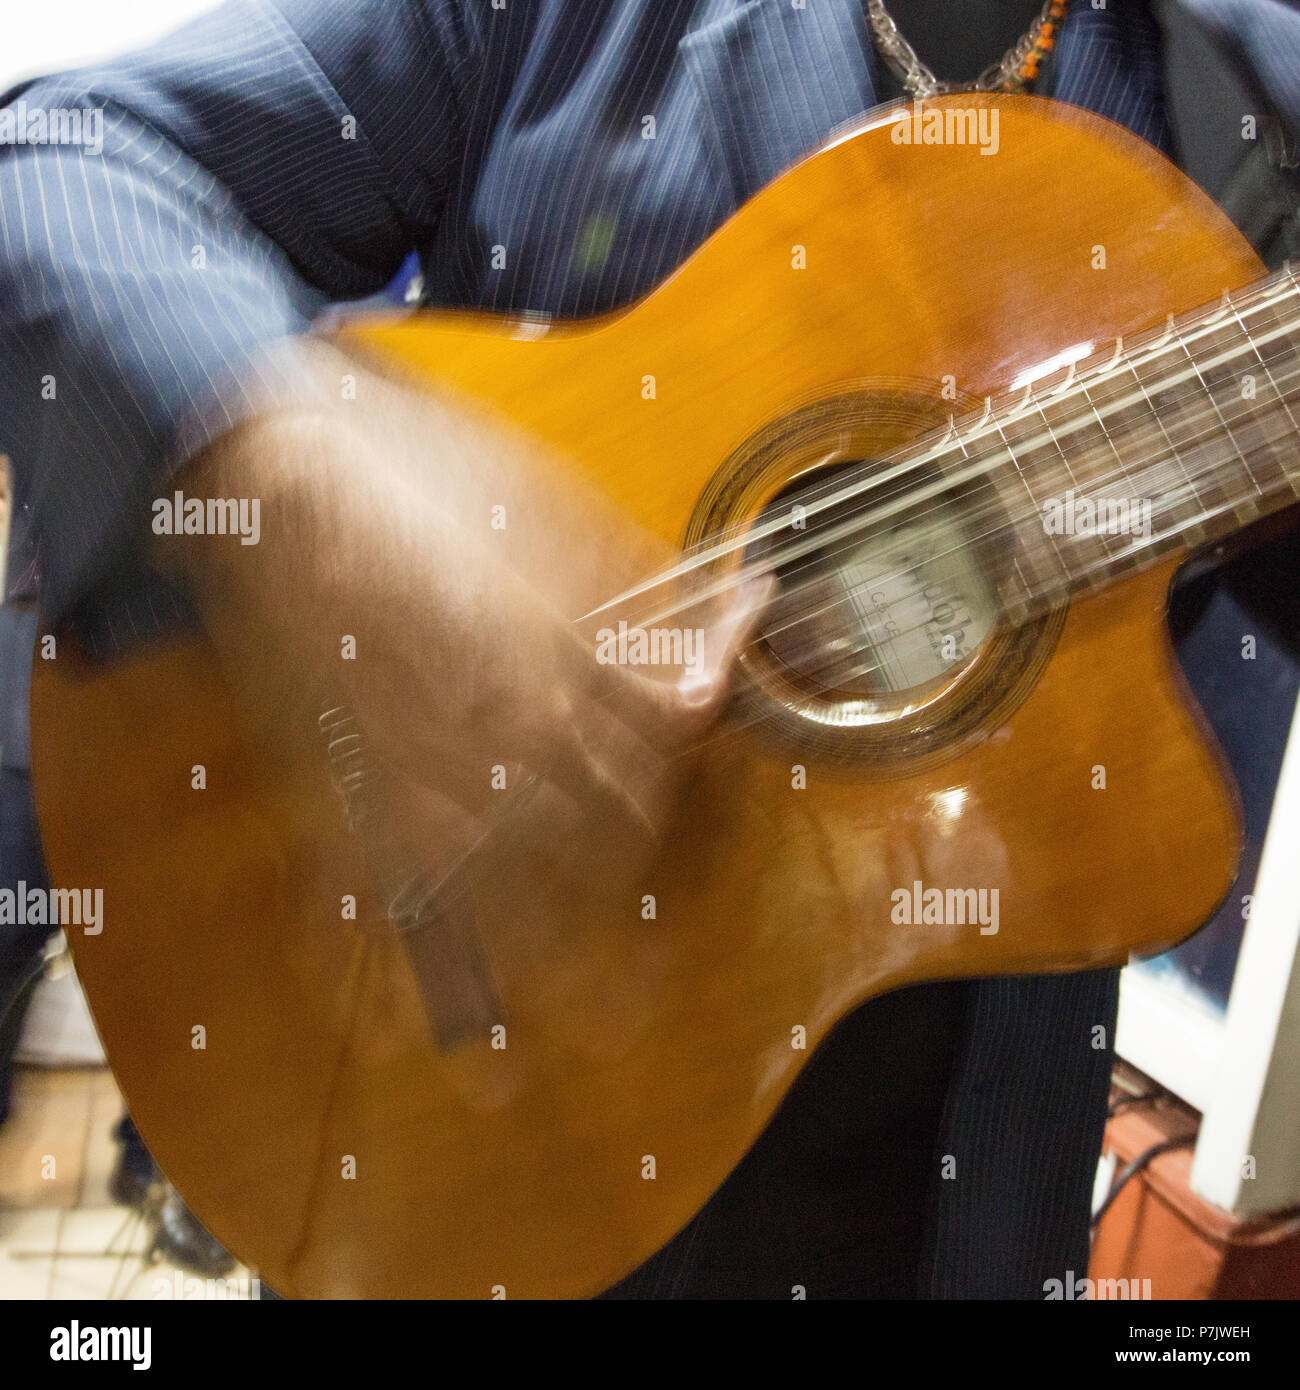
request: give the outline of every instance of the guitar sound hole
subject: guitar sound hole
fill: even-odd
[[[898,468],[899,449],[947,420],[950,403],[891,379],[810,401],[760,427],[721,462],[701,494],[683,538],[687,549],[747,527],[751,536],[743,557],[774,572],[780,587],[764,620],[764,636],[741,652],[735,696],[736,714],[786,752],[858,776],[897,777],[948,761],[998,729],[1028,695],[1049,659],[1066,614],[1063,602],[1028,620],[1010,622],[999,600],[1016,557],[995,492],[989,485],[949,485],[927,464]],[[720,564],[736,563],[725,546]]]
[[[996,592],[984,573],[958,498],[950,494],[907,505],[883,522],[872,524],[870,508],[900,500],[874,487],[862,497],[826,505],[827,495],[866,475],[862,461],[842,462],[782,489],[761,512],[757,530],[777,522],[774,532],[751,543],[745,558],[772,565],[780,586],[764,625],[763,651],[784,678],[814,698],[851,702],[878,717],[892,707],[910,704],[947,684],[970,662],[994,630],[997,608]],[[919,484],[914,474],[908,484],[915,491]]]

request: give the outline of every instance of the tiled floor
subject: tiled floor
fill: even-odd
[[[152,1236],[144,1217],[112,1203],[107,1187],[117,1149],[110,1132],[123,1110],[120,1097],[108,1068],[22,1068],[16,1077],[12,1116],[0,1130],[0,1299],[223,1297],[247,1296],[252,1286],[246,1269],[238,1268],[227,1282],[210,1285],[145,1255]]]

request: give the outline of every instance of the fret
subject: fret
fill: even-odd
[[[1012,465],[1009,471],[1005,466],[998,471],[1000,476],[1010,478],[1010,490],[1024,493],[1029,503],[1027,514],[1008,497],[1004,497],[1003,504],[1011,519],[1012,540],[1007,549],[1007,557],[1014,573],[1015,586],[1005,597],[1007,611],[1013,622],[1024,621],[1029,617],[1033,600],[1037,594],[1050,588],[1052,566],[1042,565],[1041,558],[1049,551],[1044,542],[1048,538],[1038,535],[1033,519],[1041,515],[1038,502],[1010,443],[990,399],[987,403],[987,423],[993,426],[1001,443],[1003,455]],[[1026,575],[1019,556],[1024,555],[1026,564],[1033,564],[1038,573]],[[1024,521],[1026,516],[1030,519],[1027,527]]]
[[[1096,556],[1119,558],[1123,552],[1123,532],[1115,529],[1113,522],[1118,516],[1126,525],[1133,512],[1126,464],[1104,419],[1094,410],[1085,383],[1071,371],[1055,392],[1048,393],[1039,410],[1071,475],[1075,496],[1091,506],[1091,522],[1087,529],[1073,533],[1073,568],[1086,570]],[[1053,429],[1049,410],[1056,412],[1058,428]]]
[[[1264,392],[1254,401],[1243,398],[1240,383],[1234,383],[1231,395],[1223,399],[1222,411],[1229,421],[1236,445],[1245,462],[1240,472],[1248,470],[1256,490],[1252,500],[1254,517],[1276,509],[1281,497],[1294,498],[1286,466],[1288,452],[1287,441],[1295,432],[1282,403]]]
[[[1248,362],[1249,334],[1243,336],[1236,318],[1226,317],[1221,323],[1208,328],[1201,334],[1197,345],[1201,361],[1193,354],[1185,340],[1179,337],[1184,357],[1194,373],[1223,438],[1228,445],[1220,467],[1207,471],[1201,490],[1207,507],[1216,512],[1227,502],[1243,526],[1261,514],[1265,490],[1249,464],[1248,455],[1233,430],[1233,418],[1241,419],[1224,413],[1225,408],[1231,412],[1231,399],[1240,396],[1241,370]],[[1224,394],[1225,407],[1221,408],[1217,396]]]
[[[1186,547],[1186,529],[1175,524],[1162,530],[1157,524],[1150,539],[1139,539],[1131,546],[1131,557],[1139,568],[1148,565],[1165,553]],[[1202,518],[1205,525],[1212,528],[1212,535],[1229,534],[1238,528],[1233,515],[1233,509],[1231,503],[1224,503],[1219,508],[1207,510]],[[1078,576],[1080,584],[1091,583],[1094,587],[1104,581],[1096,577]]]
[[[1230,348],[1215,326],[1203,322],[1195,326],[1206,364],[1180,376],[1166,367],[1162,380],[1152,375],[1144,382],[1143,367],[1149,373],[1155,358],[1135,355],[1128,363],[1151,403],[1153,419],[1171,424],[1174,434],[1168,434],[1190,483],[1205,504],[1193,518],[1177,519],[1178,506],[1156,506],[1151,539],[1133,543],[1130,559],[1143,567],[1166,553],[1235,530],[1242,524],[1240,492],[1221,484],[1224,464],[1237,461],[1237,480],[1249,488],[1249,517],[1269,509],[1254,480],[1258,472],[1258,452],[1271,450],[1293,433],[1287,420],[1280,431],[1258,430],[1244,448],[1232,443],[1233,433],[1229,421],[1218,418],[1225,405],[1213,397],[1217,381],[1236,380],[1231,374],[1242,342],[1234,339]],[[1202,398],[1202,415],[1198,423],[1194,403],[1198,390]],[[1213,487],[1215,498],[1207,495]]]
[[[1131,543],[1128,558],[1136,569],[1145,568],[1166,554],[1186,548],[1185,531],[1176,524],[1164,529],[1154,528],[1151,537],[1138,537]],[[1107,575],[1084,576],[1080,575],[1079,584],[1089,583],[1097,588],[1106,581]]]
[[[1240,502],[1240,490],[1223,487],[1222,472],[1226,461],[1237,453],[1210,401],[1202,375],[1190,364],[1186,341],[1179,334],[1176,346],[1171,336],[1169,357],[1158,366],[1149,359],[1136,359],[1131,365],[1165,437],[1172,446],[1175,466],[1169,473],[1163,494],[1153,498],[1157,526],[1163,528],[1172,520],[1179,520],[1186,545],[1199,545],[1210,537],[1198,520],[1208,512],[1218,515],[1223,501]]]
[[[1134,488],[1146,508],[1144,518],[1154,532],[1165,524],[1165,514],[1172,498],[1175,506],[1192,502],[1173,481],[1176,471],[1183,472],[1179,453],[1150,395],[1132,357],[1124,359],[1118,381],[1125,388],[1131,378],[1141,402],[1135,409],[1146,414],[1149,424],[1142,437],[1142,485]],[[1153,545],[1150,556],[1154,558],[1174,548],[1177,541],[1168,539]],[[1130,563],[1137,564],[1137,557],[1130,557]]]
[[[1129,513],[1129,527],[1118,550],[1115,573],[1137,567],[1129,537],[1136,527],[1150,531],[1158,525],[1162,507],[1173,505],[1187,507],[1189,516],[1196,512],[1196,502],[1186,496],[1176,449],[1163,425],[1131,355],[1121,356],[1114,370],[1101,376],[1088,390],[1089,408],[1101,419],[1109,437],[1110,446],[1123,465],[1122,478],[1116,477],[1111,492],[1119,492],[1121,482]]]
[[[1003,521],[991,529],[1014,533],[1004,558],[1003,594],[1010,608],[1028,610],[1065,587],[1087,591],[1168,553],[1206,543],[1300,497],[1300,286],[1290,274],[1270,277],[1224,301],[1059,370],[1049,386],[1040,381],[987,402],[983,415],[963,418],[930,459],[947,454],[962,480],[988,475]],[[975,507],[985,533],[990,512],[981,501]]]
[[[985,445],[972,454],[954,423],[952,435],[965,461],[986,464],[982,485],[988,488],[988,496],[975,504],[977,534],[996,533],[1006,536],[1009,522],[1011,545],[998,548],[997,561],[1001,572],[993,577],[1005,610],[1013,622],[1027,621],[1040,594],[1053,590],[1060,566],[1047,561],[1041,525],[1035,524],[1040,512],[1034,493],[999,425],[995,430],[1001,445],[993,442],[987,429],[978,431]],[[990,401],[981,425],[997,424]],[[1029,499],[1027,513],[1019,495]],[[1031,523],[1026,527],[1023,519],[1027,514]],[[970,487],[965,492],[969,504]]]
[[[973,453],[967,446],[954,419],[950,427],[951,442],[935,461],[935,466],[941,477],[960,478],[952,487],[959,493],[968,516],[974,518],[972,539],[984,535],[997,527],[1006,510],[1004,497],[999,482],[1001,471],[996,467],[1001,451],[990,441]],[[959,461],[964,467],[957,469],[952,466]]]
[[[1269,339],[1262,347],[1243,322],[1241,326],[1252,359],[1242,377],[1248,374],[1255,378],[1256,407],[1261,415],[1270,404],[1272,411],[1284,417],[1294,433],[1294,447],[1271,451],[1265,462],[1267,489],[1278,488],[1300,498],[1300,463],[1296,456],[1300,446],[1300,425],[1296,413],[1300,408],[1300,345],[1296,341],[1296,307],[1266,302],[1256,308],[1255,315],[1259,320],[1258,339]],[[1239,386],[1238,394],[1248,414],[1248,404]]]
[[[1070,500],[1084,497],[1090,490],[1080,485],[1079,476],[1087,462],[1073,437],[1070,442],[1077,470],[1059,440],[1047,412],[1051,393],[1029,391],[1022,416],[1026,431],[1033,441],[1027,448],[1030,468],[1040,477],[1040,490],[1047,493],[1039,516],[1045,519],[1047,506],[1060,502],[1063,511],[1067,508]],[[1058,558],[1062,558],[1067,573],[1078,564],[1078,542],[1080,538],[1074,529],[1052,534],[1044,524],[1044,534],[1049,535]]]
[[[10,540],[14,489],[13,484],[12,468],[8,455],[0,454],[0,600],[7,592],[8,570],[8,555]]]
[[[1199,544],[1206,538],[1196,520],[1207,509],[1207,498],[1202,495],[1201,483],[1208,487],[1228,446],[1223,442],[1217,422],[1211,423],[1202,382],[1194,370],[1189,370],[1187,346],[1181,335],[1171,328],[1164,355],[1157,361],[1148,356],[1135,359],[1129,364],[1164,438],[1172,447],[1172,456],[1159,494],[1152,497],[1159,527],[1176,518],[1185,531],[1188,543]]]
[[[1263,465],[1262,457],[1271,461],[1293,454],[1297,446],[1297,437],[1290,421],[1280,409],[1274,409],[1270,414],[1257,413],[1252,416],[1251,427],[1254,438],[1249,451],[1252,469],[1258,473]],[[1282,485],[1273,489],[1260,503],[1261,515],[1289,506],[1296,500],[1290,482],[1284,481]]]
[[[1127,558],[1134,567],[1144,567],[1167,553],[1188,547],[1189,536],[1198,533],[1210,540],[1238,529],[1241,523],[1237,515],[1237,505],[1232,496],[1214,506],[1208,506],[1197,516],[1198,526],[1192,528],[1160,511],[1155,511],[1151,538],[1136,538],[1129,546]],[[1288,424],[1282,432],[1268,437],[1258,447],[1275,447],[1279,441],[1293,437]],[[1102,578],[1097,572],[1090,576],[1079,576],[1081,582],[1100,583]]]
[[[1046,590],[1056,590],[1071,570],[1069,538],[1049,529],[1045,521],[1050,508],[1061,502],[1073,478],[1060,451],[1045,430],[1032,401],[1032,387],[1026,387],[1001,402],[1002,408],[993,413],[991,421],[1002,443],[1003,452],[1013,467],[1016,480],[1031,503],[1027,513],[1009,507],[1020,539],[1021,555],[1032,568],[1031,580]]]

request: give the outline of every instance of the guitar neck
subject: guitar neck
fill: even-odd
[[[1028,612],[1067,594],[1085,592],[1154,563],[1171,552],[1206,545],[1300,499],[1300,287],[1289,268],[1128,342],[1081,344],[987,403],[984,411],[956,421],[934,456],[943,473],[985,477],[993,486],[1014,533],[1014,563],[1003,577],[1009,610]]]

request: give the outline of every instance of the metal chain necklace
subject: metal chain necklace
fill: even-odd
[[[862,0],[878,52],[912,99],[917,100],[942,94],[961,92],[1027,92],[1037,79],[1043,61],[1053,48],[1067,7],[1067,0],[1049,0],[1026,34],[996,63],[990,66],[972,82],[962,83],[941,80],[922,62],[888,13],[882,0]]]

